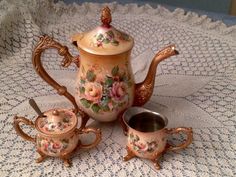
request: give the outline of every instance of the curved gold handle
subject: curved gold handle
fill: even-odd
[[[174,151],[177,150],[185,148],[190,144],[192,143],[193,137],[193,133],[192,128],[178,127],[180,128],[176,128],[166,129],[166,130],[168,134],[174,134],[178,133],[183,132],[187,135],[186,141],[179,145],[175,146],[169,145],[166,150]]]
[[[46,35],[40,37],[40,41],[39,42],[35,48],[33,54],[32,61],[36,71],[42,79],[43,79],[50,85],[55,89],[56,89],[59,95],[63,95],[72,102],[72,103],[75,108],[74,112],[77,113],[78,113],[78,106],[75,101],[75,98],[68,92],[66,87],[64,86],[59,85],[55,80],[50,77],[43,67],[41,61],[41,53],[45,50],[50,48],[54,48],[58,50],[59,55],[64,56],[64,60],[62,62],[62,66],[67,67],[71,64],[72,61],[76,60],[69,52],[67,47],[65,46],[63,46],[59,43],[53,40],[53,39]]]
[[[86,148],[86,149],[94,147],[101,141],[101,131],[100,129],[90,128],[85,128],[81,129],[77,129],[79,134],[88,133],[92,132],[93,133],[96,135],[95,141],[89,144],[82,144],[82,142],[79,146],[82,148]]]
[[[73,61],[79,68],[80,63],[78,57],[74,57],[69,53],[68,48],[53,40],[53,39],[46,35],[40,37],[40,40],[34,50],[32,60],[34,67],[39,76],[50,85],[55,89],[56,89],[59,95],[63,95],[73,104],[74,108],[74,112],[75,114],[79,113],[82,119],[81,128],[84,128],[89,118],[89,116],[81,110],[79,108],[76,102],[74,97],[68,92],[66,87],[59,84],[47,73],[42,65],[41,60],[41,55],[43,51],[50,48],[54,48],[58,50],[59,55],[63,56],[64,58],[61,64],[64,67],[68,67]]]
[[[28,125],[32,127],[33,128],[35,128],[34,123],[31,121],[23,117],[21,117],[15,116],[14,119],[14,121],[13,125],[18,135],[19,135],[26,140],[30,141],[34,143],[36,142],[36,139],[30,136],[23,132],[23,130],[21,129],[19,124],[22,123],[26,125]]]

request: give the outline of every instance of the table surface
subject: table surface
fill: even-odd
[[[124,163],[121,158],[126,154],[125,146],[127,141],[118,122],[102,123],[90,119],[89,126],[98,127],[102,130],[102,140],[97,147],[87,150],[80,150],[72,156],[73,166],[69,169],[64,167],[60,159],[50,158],[39,164],[34,163],[37,156],[35,144],[25,141],[17,135],[12,125],[14,115],[23,116],[33,121],[36,119],[36,114],[28,103],[29,98],[34,98],[43,111],[58,107],[70,108],[71,104],[64,98],[60,96],[36,74],[31,62],[32,52],[39,40],[40,35],[47,34],[68,47],[73,56],[78,55],[77,50],[70,43],[70,36],[76,33],[89,30],[100,24],[98,13],[105,4],[86,3],[79,5],[74,4],[66,5],[61,2],[55,4],[51,1],[45,0],[40,1],[32,0],[27,3],[23,0],[14,1],[0,1],[0,128],[0,176],[90,176],[176,176],[236,176],[236,82],[236,26],[227,27],[223,22],[213,21],[208,16],[200,16],[195,13],[185,11],[181,9],[176,9],[171,12],[161,5],[154,9],[150,6],[126,5],[112,3],[108,4],[113,13],[113,25],[119,29],[126,32],[134,37],[135,43],[131,56],[131,63],[136,82],[142,81],[145,77],[152,59],[157,51],[172,43],[176,44],[179,55],[169,58],[158,65],[154,91],[150,101],[143,107],[159,112],[167,117],[169,121],[168,127],[193,127],[193,143],[185,149],[177,152],[168,152],[160,159],[161,171],[156,171],[151,161],[136,158]],[[68,86],[68,90],[74,93],[74,86],[77,68],[73,65],[68,68],[63,68],[58,65],[62,59],[55,50],[48,50],[42,55],[43,63],[48,71],[60,84]],[[174,136],[169,139],[174,144],[180,143],[185,136]],[[35,136],[36,131],[30,127],[23,126],[25,132]],[[81,141],[85,143],[91,140],[91,135],[81,136]]]

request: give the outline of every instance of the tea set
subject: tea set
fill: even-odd
[[[154,86],[157,65],[162,61],[167,58],[178,54],[175,45],[168,46],[157,53],[152,60],[148,73],[143,82],[135,84],[134,80],[134,76],[132,72],[130,55],[134,44],[134,40],[130,35],[118,30],[111,25],[112,20],[111,15],[111,10],[107,7],[102,8],[101,20],[102,24],[91,31],[85,32],[72,36],[72,42],[78,49],[79,55],[74,57],[69,52],[67,47],[62,45],[47,35],[41,37],[33,52],[32,61],[35,70],[39,76],[56,90],[58,94],[66,97],[73,104],[73,109],[69,109],[59,108],[48,110],[42,113],[33,99],[28,101],[38,114],[35,123],[23,117],[14,116],[14,127],[17,133],[25,139],[36,144],[36,149],[40,156],[35,162],[40,162],[49,156],[61,158],[66,166],[70,166],[69,158],[78,148],[90,148],[94,147],[100,142],[102,137],[100,129],[87,127],[86,125],[90,117],[96,121],[105,122],[110,122],[118,119],[128,140],[127,147],[127,154],[124,158],[125,162],[135,156],[152,160],[156,169],[161,169],[157,161],[160,156],[167,151],[179,150],[188,146],[192,141],[192,128],[181,127],[170,129],[166,128],[168,121],[166,117],[158,113],[142,108],[142,107],[150,98],[152,94]],[[72,62],[79,68],[76,79],[75,89],[76,91],[74,96],[68,92],[66,87],[57,83],[45,70],[41,61],[41,53],[50,48],[55,48],[64,59],[60,64],[64,67],[68,67]],[[187,136],[186,141],[177,146],[173,146],[167,143],[167,136],[180,132],[184,132]],[[96,138],[93,143],[85,145],[80,140],[80,135],[86,133],[94,133]],[[20,123],[28,125],[37,130],[37,135],[33,138],[22,131]],[[78,119],[81,119],[81,127],[77,129]]]

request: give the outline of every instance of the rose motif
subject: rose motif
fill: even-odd
[[[61,149],[62,147],[60,142],[54,142],[52,145],[52,149]]]
[[[100,84],[96,83],[89,82],[85,84],[85,93],[86,99],[92,101],[96,103],[101,99],[102,95],[102,86]]]
[[[111,97],[118,101],[122,100],[126,94],[127,92],[127,90],[126,85],[122,82],[114,82],[112,86],[111,92],[110,93]]]
[[[148,147],[146,143],[139,142],[135,142],[135,146],[139,147],[138,148],[138,151],[144,151],[142,152],[147,151]]]

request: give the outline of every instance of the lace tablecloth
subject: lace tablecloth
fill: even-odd
[[[175,43],[181,55],[163,61],[159,66],[153,95],[145,107],[160,112],[169,118],[169,127],[184,126],[192,126],[194,133],[194,141],[187,149],[177,152],[167,152],[159,163],[162,167],[161,171],[156,171],[151,162],[136,158],[124,163],[121,158],[126,154],[125,146],[126,140],[118,123],[101,123],[90,121],[91,126],[101,127],[103,135],[103,139],[97,147],[86,151],[81,150],[72,157],[73,164],[71,168],[64,167],[62,161],[56,158],[50,158],[40,164],[35,163],[36,154],[34,144],[25,141],[17,135],[12,125],[14,114],[25,116],[34,121],[37,114],[28,106],[28,99],[34,97],[43,111],[53,107],[71,107],[70,103],[64,98],[57,95],[55,91],[38,77],[34,70],[31,62],[32,50],[39,40],[39,36],[45,33],[67,46],[74,55],[78,54],[76,49],[70,44],[70,36],[76,33],[92,29],[100,23],[99,16],[102,4],[85,3],[80,6],[76,4],[66,5],[62,3],[55,4],[51,1],[45,0],[12,1],[2,0],[0,4],[0,129],[0,176],[108,176],[229,176],[236,176],[236,52],[236,26],[228,27],[219,21],[213,22],[206,16],[200,16],[191,12],[185,13],[181,8],[171,12],[160,6],[154,9],[147,5],[139,7],[133,4],[123,6],[115,3],[108,4],[113,13],[113,24],[118,28],[132,35],[135,39],[135,44],[132,54],[133,68],[137,82],[144,79],[151,59],[158,50],[171,43]],[[55,76],[60,83],[71,86],[68,89],[73,91],[73,86],[76,70],[74,66],[64,69],[59,66],[61,59],[54,50],[49,50],[43,54],[44,63],[48,71]],[[25,127],[27,133],[36,134],[35,130]],[[178,137],[171,139],[178,142]]]

